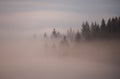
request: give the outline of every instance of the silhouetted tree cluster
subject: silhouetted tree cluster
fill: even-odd
[[[52,32],[52,33],[51,37],[54,38],[59,38],[61,36],[59,31],[58,33],[55,28],[54,28]]]
[[[116,18],[109,19],[106,25],[105,29],[106,33],[116,36],[120,36],[120,17],[114,17]]]
[[[100,34],[100,29],[99,25],[95,22],[96,23],[92,23],[91,26],[91,38],[97,38]]]
[[[90,25],[88,22],[84,22],[82,25],[82,28],[77,31],[74,31],[71,27],[68,31],[67,29],[67,33],[68,34],[64,35],[59,32],[57,32],[55,28],[53,30],[51,36],[53,38],[60,38],[58,39],[62,38],[65,42],[66,40],[80,42],[78,41],[85,39],[83,40],[87,40],[98,39],[96,38],[101,39],[105,39],[118,38],[116,39],[120,38],[120,17],[112,17],[114,18],[110,18],[106,21],[103,19],[102,19],[100,24],[99,24],[95,22],[92,22]],[[47,37],[47,35],[45,32],[44,37]]]
[[[101,39],[106,38],[119,38],[120,36],[120,17],[116,17],[108,19],[108,21],[106,21],[103,19],[102,18],[101,24],[97,24],[95,21],[95,23],[91,23],[91,24],[90,26],[88,22],[82,24],[82,31],[81,29],[83,38],[87,39],[94,38],[103,38]]]

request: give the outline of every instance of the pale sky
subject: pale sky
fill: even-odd
[[[89,22],[95,22],[93,21],[101,22],[99,21],[103,18],[107,19],[110,17],[116,16],[120,16],[120,0],[0,0],[0,39],[6,39],[16,37],[27,36],[27,35],[31,36],[36,33],[37,34],[39,34],[45,32],[49,32],[52,28],[56,27],[57,28],[61,31],[63,31],[71,27],[74,28],[80,28],[82,22],[87,20]]]

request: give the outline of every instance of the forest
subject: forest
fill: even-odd
[[[114,18],[109,18],[107,21],[103,19],[102,19],[100,23],[94,22],[90,23],[86,21],[87,22],[83,22],[81,26],[82,28],[76,31],[71,28],[68,30],[67,29],[67,34],[64,34],[64,35],[59,32],[56,31],[56,28],[53,29],[51,36],[53,38],[60,38],[74,41],[87,40],[103,39],[120,39],[120,17],[112,17]],[[44,36],[45,38],[48,37],[47,33],[44,33]]]

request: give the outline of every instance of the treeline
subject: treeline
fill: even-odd
[[[91,24],[87,22],[83,22],[82,27],[80,30],[76,31],[74,31],[71,27],[68,31],[67,29],[67,33],[66,35],[62,35],[59,31],[58,33],[55,28],[53,30],[51,36],[53,38],[63,38],[65,39],[78,41],[82,40],[86,40],[101,39],[119,39],[120,37],[120,17],[112,17],[114,18],[110,18],[106,21],[103,19],[102,19],[100,24],[96,23],[97,22],[92,22]],[[44,37],[47,37],[47,35],[45,32]]]
[[[106,38],[104,39],[118,38],[120,38],[120,17],[116,17],[112,18],[109,18],[108,21],[105,21],[103,18],[100,24],[95,23],[97,22],[91,23],[91,24],[90,26],[88,22],[82,24],[82,31],[81,29],[82,33],[82,36],[86,39],[101,38],[102,39]]]

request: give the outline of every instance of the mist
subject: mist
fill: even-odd
[[[120,5],[119,7],[120,1],[118,0],[0,0],[0,79],[120,79],[120,9]]]
[[[57,40],[41,38],[33,38],[31,39],[26,39],[17,41],[7,42],[1,42],[0,48],[0,63],[1,61],[0,67],[1,79],[17,79],[21,78],[26,79],[62,79],[97,79],[101,78],[104,79],[114,78],[116,77],[118,79],[119,77],[119,72],[120,70],[119,65],[120,47],[119,40],[98,40],[89,42],[83,41],[82,41],[78,43],[74,42],[67,44],[61,43],[61,40]]]

